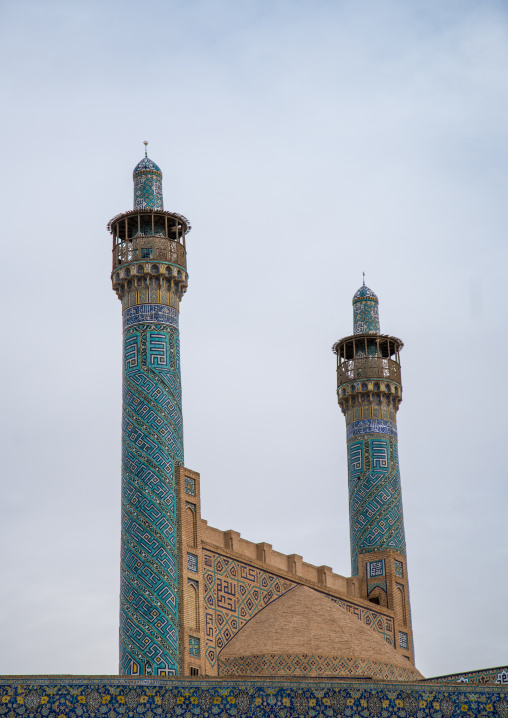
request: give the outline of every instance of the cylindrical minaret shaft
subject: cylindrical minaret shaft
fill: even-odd
[[[162,199],[162,172],[146,155],[134,169],[134,210],[116,216],[107,226],[113,236],[113,287],[122,303],[123,317],[122,505],[120,628],[120,675],[178,675],[180,662],[179,627],[178,538],[175,468],[183,463],[183,439],[179,341],[179,304],[187,285],[185,237],[191,226],[182,215],[163,211]]]
[[[403,346],[402,340],[380,333],[377,295],[364,284],[353,297],[354,334],[334,343],[333,350],[337,357],[337,388],[338,402],[346,419],[347,435],[350,528],[352,576],[360,581],[362,596],[373,602],[392,608],[396,611],[396,623],[399,630],[394,642],[412,661],[413,657],[410,622],[405,540],[398,453],[396,416],[402,397],[402,389],[399,353]]]

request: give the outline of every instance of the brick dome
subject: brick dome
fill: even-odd
[[[388,680],[414,681],[423,678],[418,670],[401,654],[374,631],[324,595],[300,584],[262,610],[247,623],[219,653],[219,675],[260,676],[362,676]]]

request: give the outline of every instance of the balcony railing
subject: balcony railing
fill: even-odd
[[[379,357],[364,357],[344,361],[340,363],[337,369],[337,387],[356,379],[383,379],[401,383],[401,376],[400,365],[392,359]]]
[[[184,246],[177,241],[169,239],[165,237],[149,236],[142,236],[118,242],[113,249],[113,270],[119,266],[127,263],[139,261],[160,261],[172,263],[186,269],[186,251]]]

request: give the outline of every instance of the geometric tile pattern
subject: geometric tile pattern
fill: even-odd
[[[385,572],[384,567],[384,560],[377,560],[379,561],[368,562],[368,574],[367,578],[370,579],[380,576],[384,576]]]
[[[203,576],[205,588],[204,598],[205,616],[205,655],[210,666],[216,666],[217,654],[252,617],[266,606],[297,585],[293,582],[208,550],[203,550]]]
[[[179,333],[172,323],[128,323],[124,333],[122,465],[122,528],[120,636],[120,673],[126,675],[176,675],[179,669],[178,592],[178,543],[176,513],[175,466],[183,464],[183,447],[179,339]]]
[[[339,716],[370,718],[407,717],[427,718],[489,716],[508,717],[508,689],[501,686],[448,685],[441,683],[414,682],[350,681],[310,680],[292,678],[273,680],[260,678],[252,680],[216,679],[194,680],[145,678],[141,681],[132,677],[109,676],[10,676],[0,679],[0,716],[64,716],[68,718],[96,718],[100,716],[143,716],[147,718],[167,715],[198,718],[251,716],[257,718],[290,718],[297,716],[304,718],[335,718]]]
[[[266,675],[291,676],[362,676],[372,676],[380,680],[414,681],[416,672],[411,668],[402,668],[372,660],[349,658],[341,656],[319,655],[268,654],[237,657],[219,657],[219,671],[221,676],[257,676]]]
[[[358,554],[389,549],[393,549],[405,555],[405,544],[397,442],[392,435],[372,432],[354,436],[348,442],[348,466],[352,575],[358,575]]]
[[[266,606],[296,586],[296,583],[208,550],[203,550],[203,575],[205,587],[204,601],[205,611],[205,656],[210,666],[216,666],[219,653],[222,649],[250,619]],[[376,633],[394,647],[394,626],[393,619],[381,613],[323,593],[322,595],[334,602]]]
[[[353,298],[354,328],[354,334],[363,334],[367,333],[374,334],[379,334],[380,332],[378,301],[376,294],[364,284],[355,294]]]
[[[151,160],[146,156],[136,166],[133,173],[134,185],[134,209],[163,210],[162,179],[162,173],[159,167]]]

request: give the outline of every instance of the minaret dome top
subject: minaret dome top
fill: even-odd
[[[354,317],[354,334],[379,334],[380,332],[378,301],[377,295],[368,287],[364,283],[355,293],[352,300]]]
[[[372,290],[364,284],[356,291],[353,297],[353,304],[366,298],[378,302],[378,298],[374,291]]]
[[[133,177],[135,178],[138,173],[145,172],[151,172],[159,174],[162,179],[162,172],[158,165],[146,156],[141,160],[140,160],[136,166],[133,171]]]

